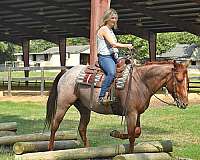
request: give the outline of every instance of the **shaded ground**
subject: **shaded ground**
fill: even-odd
[[[189,105],[198,104],[200,104],[200,93],[189,93],[188,97],[189,101]],[[156,94],[156,96],[165,101],[169,103],[173,103],[174,100],[173,99],[170,95],[158,94]],[[164,103],[159,100],[153,96],[151,99],[150,106],[159,106],[168,105]]]
[[[10,96],[12,97],[6,96],[2,96],[0,93],[0,101],[13,101],[18,102],[27,101],[40,102],[44,104],[46,104],[46,102],[48,98],[47,96],[42,96],[44,97],[38,96]],[[190,93],[189,96],[189,103],[190,105],[195,104],[200,104],[200,93]],[[151,99],[150,106],[154,106],[158,107],[161,106],[166,105],[166,104],[162,102],[155,97],[153,96]],[[169,103],[172,103],[173,101],[174,100],[170,97],[172,96],[161,94],[156,94],[156,96],[165,101]]]

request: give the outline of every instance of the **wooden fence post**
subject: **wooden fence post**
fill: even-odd
[[[11,80],[12,82],[11,77],[11,73],[12,71],[10,66],[8,69],[8,96],[11,96],[11,82],[12,84]]]
[[[44,69],[45,68],[41,67],[41,96],[45,95],[44,94]]]

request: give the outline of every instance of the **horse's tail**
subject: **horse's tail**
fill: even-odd
[[[51,89],[49,95],[47,102],[46,115],[45,123],[45,127],[44,130],[47,127],[49,129],[55,115],[57,107],[57,95],[58,97],[57,87],[59,80],[61,77],[66,71],[64,70],[62,70],[56,77],[54,81]]]

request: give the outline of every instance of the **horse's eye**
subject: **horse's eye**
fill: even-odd
[[[176,74],[176,78],[178,82],[182,82],[184,80],[184,76],[181,74]]]

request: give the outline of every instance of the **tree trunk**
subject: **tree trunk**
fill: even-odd
[[[0,123],[0,131],[16,131],[17,129],[17,123],[15,122],[9,122],[7,123]]]
[[[128,153],[129,149],[129,144],[124,144],[126,145],[117,145],[107,146],[95,147],[83,148],[66,150],[54,151],[34,153],[29,153],[22,155],[16,155],[15,158],[17,160],[39,160],[37,159],[44,160],[50,160],[48,159],[55,160],[64,160],[62,159],[68,160],[79,159],[107,157],[112,157],[120,154],[124,154]],[[134,152],[163,152],[161,151],[167,152],[171,152],[172,150],[172,145],[171,141],[156,141],[152,142],[144,142],[136,145],[135,148]]]
[[[35,152],[48,151],[48,145],[49,141],[39,141],[37,142],[19,142],[15,143],[13,147],[13,152],[14,150],[15,154],[22,154],[26,153]],[[72,149],[76,148],[80,146],[80,142],[76,140],[67,140],[65,141],[55,141],[54,151],[55,150],[61,150],[68,149]]]
[[[162,152],[160,153],[138,153],[132,154],[118,155],[113,158],[113,160],[172,160],[172,157],[167,153]]]
[[[21,142],[36,141],[48,141],[50,137],[50,133],[37,133],[33,134],[28,134],[12,136],[8,136],[0,137],[0,145],[5,144],[13,144],[17,142]],[[76,132],[68,131],[58,131],[56,134],[55,140],[76,140],[77,138],[77,134]]]

